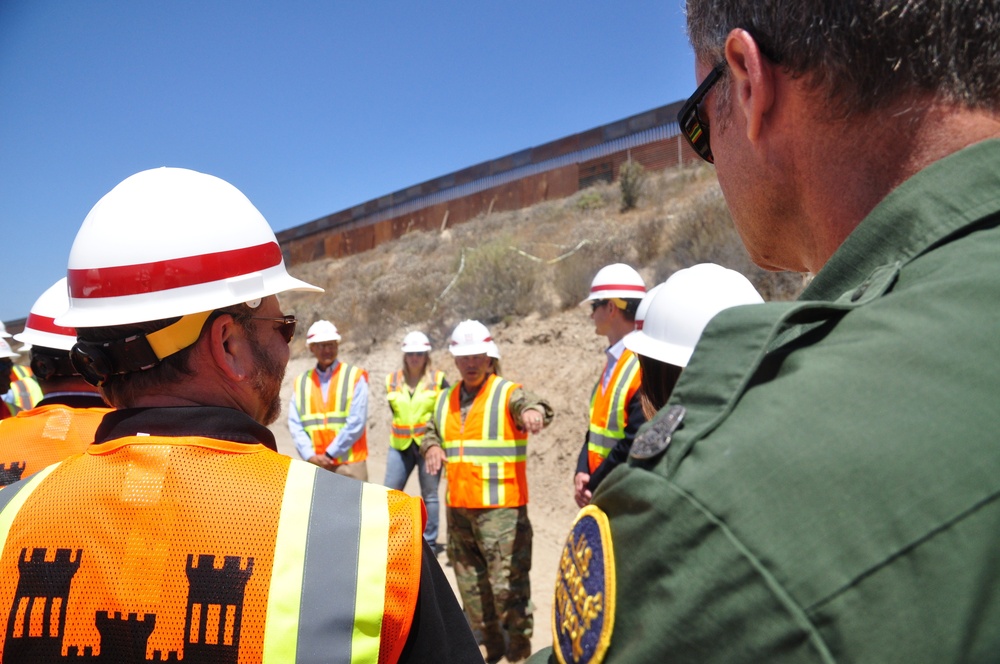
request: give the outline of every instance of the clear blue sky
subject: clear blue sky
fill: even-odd
[[[1,0],[0,5],[0,219],[5,250],[0,266],[0,319],[25,317],[35,298],[62,276],[76,231],[97,199],[133,172],[159,166],[180,166],[214,174],[236,185],[255,203],[277,232],[443,174],[682,99],[694,89],[693,57],[684,32],[683,0],[599,2],[589,0],[311,1]]]

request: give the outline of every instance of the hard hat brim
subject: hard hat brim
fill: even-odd
[[[623,340],[625,347],[637,354],[680,367],[686,367],[693,352],[692,348],[658,340],[641,331],[634,331],[625,336]]]

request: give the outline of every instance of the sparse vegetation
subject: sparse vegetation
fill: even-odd
[[[435,343],[440,343],[461,318],[477,318],[488,324],[532,314],[546,315],[576,306],[586,295],[592,275],[602,266],[616,261],[634,265],[650,285],[663,281],[676,270],[708,260],[742,272],[756,285],[766,299],[793,299],[806,283],[803,275],[767,272],[753,265],[739,240],[712,169],[704,164],[644,173],[638,207],[619,214],[616,205],[621,185],[599,183],[568,198],[545,202],[523,210],[492,213],[442,231],[414,231],[360,255],[291,267],[294,274],[328,289],[323,296],[290,293],[282,298],[306,325],[322,317],[330,318],[357,341],[367,345],[400,336],[400,330],[424,328]]]

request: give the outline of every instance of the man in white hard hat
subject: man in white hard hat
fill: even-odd
[[[105,416],[89,449],[0,490],[0,615],[8,616],[3,652],[5,661],[54,661],[66,652],[122,662],[145,658],[175,661],[468,661],[476,647],[447,582],[422,539],[423,522],[419,500],[378,486],[355,482],[277,453],[268,425],[279,415],[281,382],[295,328],[295,317],[284,314],[275,295],[290,290],[321,291],[287,274],[279,245],[266,221],[240,191],[220,179],[185,169],[162,168],[139,173],[124,180],[94,206],[75,239],[69,261],[70,310],[54,324],[77,329],[78,341],[71,353],[74,366],[118,409]]]
[[[643,279],[634,268],[622,263],[616,263],[604,267],[593,277],[589,295],[581,304],[589,304],[596,334],[606,337],[608,343],[605,366],[593,390],[589,411],[589,425],[577,463],[574,479],[574,499],[580,508],[589,503],[592,493],[613,466],[627,459],[628,450],[639,428],[646,420],[642,410],[639,388],[641,381],[641,370],[633,353],[625,348],[622,339],[635,329],[636,313],[646,291]],[[599,468],[610,455],[613,460],[603,469]]]
[[[94,434],[104,415],[110,411],[96,388],[85,381],[72,365],[70,351],[77,341],[75,329],[56,325],[54,319],[68,310],[67,279],[62,278],[45,291],[32,306],[23,331],[13,337],[16,341],[31,346],[31,368],[44,396],[34,408],[20,412],[0,424],[0,486],[11,484],[71,455],[85,450],[94,441]]]
[[[341,336],[333,322],[320,320],[311,325],[306,336],[307,348],[316,360],[316,366],[296,377],[288,415],[288,426],[297,450],[303,459],[326,469],[362,481],[367,481],[367,418],[369,387],[367,370],[341,362],[338,358]]]
[[[548,403],[517,384],[500,377],[499,350],[488,329],[479,321],[467,320],[457,324],[448,346],[462,379],[439,396],[421,448],[429,473],[437,473],[445,464],[447,476],[448,557],[453,566],[466,615],[475,632],[480,635],[483,655],[489,664],[505,658],[512,664],[530,656],[533,621],[530,600],[530,581],[532,530],[527,511],[528,491],[526,467],[528,435],[538,432],[552,420],[553,412]]]

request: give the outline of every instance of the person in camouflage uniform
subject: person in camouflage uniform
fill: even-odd
[[[528,433],[536,433],[550,422],[554,413],[546,401],[499,376],[499,352],[486,327],[477,321],[464,321],[454,329],[450,349],[463,379],[439,396],[421,447],[429,473],[436,473],[446,461],[448,485],[447,498],[448,557],[454,568],[465,613],[480,642],[486,662],[495,662],[505,655],[509,662],[521,662],[530,654],[533,623],[530,599],[530,579],[532,531],[527,512],[526,447]]]

